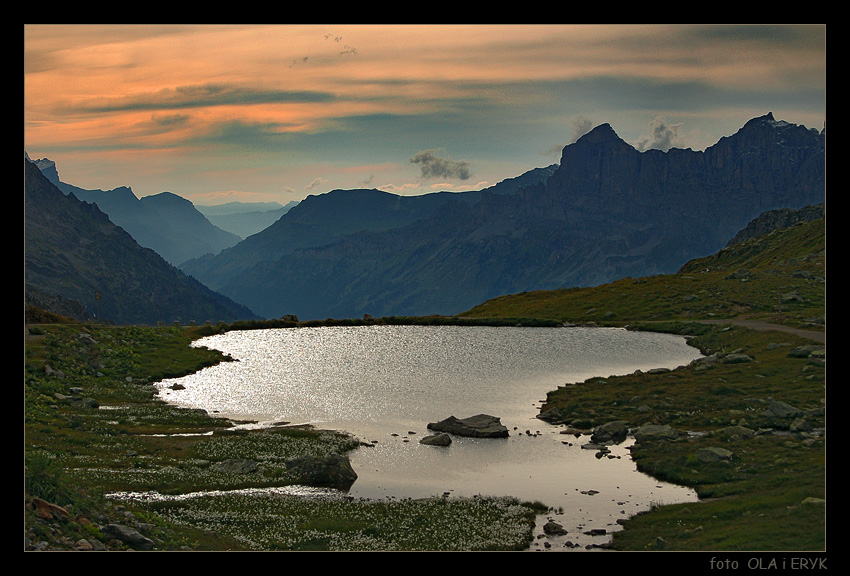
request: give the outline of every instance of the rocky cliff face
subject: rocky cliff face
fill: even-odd
[[[727,243],[727,247],[742,243],[748,240],[758,238],[776,230],[793,227],[799,224],[825,217],[825,204],[821,203],[799,209],[781,209],[768,211],[753,220]]]
[[[221,279],[215,288],[269,318],[291,313],[303,318],[441,314],[456,314],[497,295],[531,290],[596,285],[624,277],[676,272],[684,262],[716,252],[751,220],[766,210],[801,207],[825,201],[825,134],[775,120],[770,113],[747,123],[740,131],[704,151],[674,149],[640,152],[619,138],[610,125],[603,124],[563,150],[561,164],[547,179],[528,184],[510,195],[483,191],[476,202],[444,202],[427,217],[399,227],[350,234],[327,244],[296,249],[240,270],[240,274]],[[357,221],[358,207],[349,205],[347,215]],[[277,223],[286,226],[287,216]]]
[[[775,208],[799,208],[823,198],[825,182],[824,135],[803,127],[775,121],[771,114],[750,121],[735,135],[724,138],[704,151],[673,149],[667,152],[656,150],[639,152],[620,139],[608,125],[599,126],[575,144],[564,149],[560,168],[547,183],[550,193],[557,195],[571,222],[595,220],[603,223],[616,217],[622,220],[616,225],[652,222],[674,225],[697,221],[703,229],[711,224],[725,241],[755,215]]]

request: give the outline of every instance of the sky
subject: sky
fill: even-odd
[[[403,195],[480,189],[535,168],[559,162],[562,148],[604,122],[637,150],[680,148],[702,150],[740,129],[750,119],[772,112],[776,119],[824,130],[826,113],[826,25],[631,25],[503,24],[105,25],[24,24],[24,148],[31,159],[53,159],[63,182],[91,190],[129,186],[138,198],[168,191],[205,206],[234,202],[287,202],[336,189],[374,188]]]

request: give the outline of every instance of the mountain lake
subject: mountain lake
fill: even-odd
[[[282,421],[344,431],[373,446],[359,448],[349,455],[358,478],[348,493],[355,498],[384,499],[441,496],[508,495],[549,505],[552,511],[539,519],[531,549],[578,550],[610,541],[610,533],[621,529],[617,521],[660,504],[696,501],[694,490],[662,482],[638,471],[628,452],[629,441],[612,447],[608,457],[597,458],[596,450],[581,449],[590,437],[561,434],[562,428],[535,418],[548,391],[590,378],[627,374],[640,370],[679,367],[701,356],[682,336],[610,328],[578,327],[549,328],[429,326],[357,326],[233,331],[199,340],[194,344],[222,351],[234,359],[181,378],[157,382],[163,400],[261,427]],[[431,433],[426,425],[453,416],[463,418],[483,413],[499,417],[510,433],[508,438],[485,439],[457,437],[446,447],[421,445],[418,440]],[[565,536],[543,536],[542,525],[550,518],[568,530]],[[170,389],[177,382],[185,389]]]

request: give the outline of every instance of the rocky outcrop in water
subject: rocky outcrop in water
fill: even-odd
[[[591,438],[591,443],[596,445],[615,444],[619,443],[626,439],[629,432],[629,427],[627,421],[618,420],[606,423],[594,428]]]
[[[510,436],[508,430],[500,421],[500,418],[484,414],[478,415],[462,419],[451,416],[439,422],[428,424],[427,428],[431,430],[453,434],[460,436],[483,438],[502,438]]]
[[[452,440],[448,434],[444,433],[438,433],[436,434],[430,435],[422,438],[419,443],[424,445],[443,446],[447,446],[451,444]]]

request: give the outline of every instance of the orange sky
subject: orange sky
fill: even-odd
[[[637,148],[652,146],[653,129],[660,126],[673,146],[700,149],[737,130],[749,119],[772,111],[776,118],[818,129],[825,127],[826,26],[593,26],[301,25],[117,26],[24,25],[25,149],[31,157],[55,160],[62,181],[86,188],[132,187],[138,197],[168,190],[203,205],[233,200],[284,202],[335,188],[373,187],[401,193],[479,188],[559,160],[559,150],[587,128],[607,121],[620,136]],[[444,174],[428,173],[410,159],[425,150],[446,161]]]

